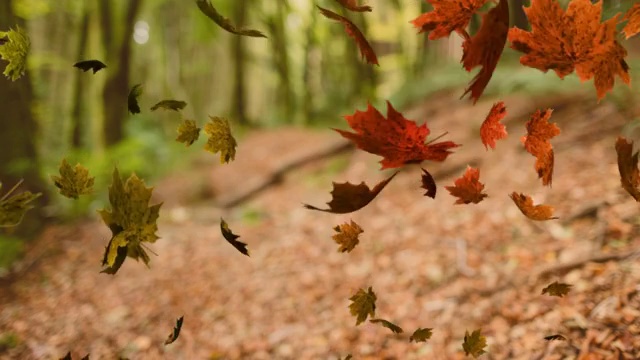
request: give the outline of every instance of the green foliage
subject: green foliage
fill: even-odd
[[[18,26],[14,29],[4,32],[0,30],[0,39],[4,39],[3,43],[0,47],[0,57],[1,59],[9,62],[6,67],[3,73],[6,77],[14,81],[20,78],[26,72],[27,58],[31,45],[30,40],[25,30]]]
[[[24,242],[20,239],[12,237],[0,235],[0,273],[8,270],[15,261],[19,259],[22,255],[24,251]],[[0,349],[2,346],[0,340]]]

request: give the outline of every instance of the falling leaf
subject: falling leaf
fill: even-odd
[[[168,110],[179,111],[183,109],[187,106],[187,103],[183,101],[175,100],[162,100],[153,106],[153,107],[149,110],[154,111],[161,108],[162,109]]]
[[[25,191],[21,193],[13,195],[13,192],[19,187],[22,182],[22,179],[12,188],[0,198],[0,228],[17,226],[22,220],[26,212],[34,207],[30,203],[42,195],[41,193],[36,193],[34,194],[29,191]],[[0,189],[2,188],[2,184],[0,182]]]
[[[465,331],[463,346],[463,350],[465,351],[465,355],[470,355],[476,358],[481,355],[485,353],[484,349],[487,345],[485,337],[481,335],[481,331],[482,330],[478,329],[469,334],[468,331]]]
[[[554,219],[558,219],[557,217],[553,217],[553,207],[546,205],[536,205],[534,206],[532,198],[524,194],[520,194],[513,192],[510,196],[511,198],[521,211],[524,215],[533,220],[541,221]]]
[[[552,335],[544,337],[544,340],[550,341],[553,340],[560,340],[565,341],[566,339],[563,335],[559,334],[555,334],[553,335]]]
[[[560,130],[555,123],[548,123],[552,113],[553,109],[547,109],[543,111],[537,109],[526,124],[527,134],[521,138],[526,150],[531,154],[536,157],[535,169],[542,181],[543,185],[551,185],[552,181],[553,168],[554,164],[554,154],[550,139],[560,134]]]
[[[426,170],[422,168],[423,173],[422,176],[422,188],[423,188],[428,191],[423,195],[430,197],[434,199],[436,195],[436,191],[437,189],[435,181],[431,174]]]
[[[221,222],[220,225],[222,234],[225,239],[235,248],[244,255],[249,256],[249,252],[247,248],[247,244],[237,240],[240,236],[233,233],[229,228],[227,223],[221,218]]]
[[[351,360],[353,358],[351,354],[349,354],[343,359],[346,360]]]
[[[226,118],[214,117],[209,116],[211,121],[204,126],[204,131],[209,137],[204,149],[214,154],[220,151],[220,159],[221,163],[227,163],[231,160],[235,160],[236,149],[237,143],[231,132],[229,121]]]
[[[178,135],[176,141],[183,143],[188,147],[198,140],[201,129],[197,127],[196,122],[192,120],[184,119],[177,129]]]
[[[543,289],[541,294],[547,294],[551,296],[555,296],[562,297],[567,294],[568,294],[572,285],[564,283],[559,283],[555,281]]]
[[[3,73],[6,77],[14,81],[18,79],[25,74],[27,65],[27,57],[31,45],[30,40],[25,30],[18,26],[14,29],[10,29],[8,32],[0,31],[0,38],[5,39],[0,46],[0,59],[7,61],[9,61]]]
[[[142,180],[133,174],[123,183],[117,168],[114,168],[112,184],[109,188],[109,201],[111,208],[98,211],[103,221],[112,231],[112,236],[105,250],[102,265],[107,267],[101,272],[114,275],[128,256],[137,260],[141,258],[147,267],[150,259],[143,246],[144,242],[153,243],[159,238],[156,234],[158,228],[156,223],[162,203],[149,206],[153,188],[147,188]]]
[[[386,320],[382,319],[371,319],[370,322],[373,323],[379,323],[384,327],[388,328],[389,329],[394,333],[398,334],[403,332],[403,329],[396,325]]]
[[[432,328],[417,328],[410,337],[409,340],[411,342],[415,341],[416,342],[425,342],[432,337]]]
[[[229,32],[237,35],[253,37],[261,37],[265,38],[268,37],[261,32],[257,30],[241,28],[237,28],[233,25],[229,19],[221,15],[212,5],[209,0],[196,0],[197,5],[203,14],[204,14],[216,23],[220,27],[225,30]]]
[[[477,66],[482,66],[482,69],[478,72],[464,92],[461,98],[470,93],[471,98],[475,104],[488,84],[491,78],[503,51],[506,42],[509,26],[509,13],[508,0],[500,0],[499,4],[490,10],[487,14],[483,14],[481,27],[473,37],[467,37],[463,43],[463,55],[461,61],[465,69],[469,72]]]
[[[98,60],[84,60],[86,61],[81,61],[74,64],[73,66],[85,72],[89,70],[93,70],[93,74],[94,74],[100,70],[106,68],[106,64],[105,64]]]
[[[143,90],[142,84],[137,84],[132,87],[132,88],[129,93],[128,98],[128,109],[131,114],[136,114],[140,113],[141,110],[138,103],[138,97],[142,94]]]
[[[334,0],[336,1],[345,8],[351,11],[358,12],[370,12],[372,11],[372,7],[367,5],[357,5],[358,0]]]
[[[476,204],[482,201],[488,195],[482,192],[485,186],[479,180],[480,173],[478,169],[468,166],[463,176],[454,181],[455,186],[445,186],[452,196],[457,197],[455,204],[467,204],[472,203]]]
[[[622,31],[625,35],[626,39],[628,39],[631,37],[640,33],[640,3],[636,3],[630,8],[624,16],[623,21],[628,21],[626,25]]]
[[[71,354],[70,350],[63,358],[60,358],[60,360],[72,360]]]
[[[176,324],[173,329],[172,333],[170,333],[168,337],[163,344],[168,345],[174,342],[178,337],[180,333],[183,322],[183,320],[184,316],[182,316],[176,320]]]
[[[615,147],[616,147],[618,167],[621,179],[621,185],[635,200],[640,202],[640,172],[638,168],[638,152],[633,153],[633,141],[630,142],[623,137],[618,137]]]
[[[369,103],[366,112],[356,111],[354,115],[344,117],[355,133],[334,129],[344,137],[354,142],[360,149],[383,157],[381,169],[400,167],[409,163],[419,163],[425,160],[436,161],[444,161],[451,153],[451,149],[460,145],[448,141],[431,144],[425,144],[426,139],[430,132],[426,124],[419,126],[413,121],[405,118],[392,107],[391,103],[387,100],[387,119]]]
[[[332,236],[335,242],[340,245],[338,251],[343,252],[351,252],[354,248],[359,242],[358,235],[364,231],[358,224],[351,220],[351,224],[347,223],[334,227],[334,229],[337,233]]]
[[[601,23],[602,1],[592,4],[591,0],[571,0],[565,13],[557,0],[531,0],[531,6],[524,9],[531,26],[531,32],[514,27],[509,30],[508,36],[512,48],[525,54],[520,59],[521,64],[546,72],[552,68],[561,79],[575,70],[581,81],[594,79],[598,100],[602,99],[613,87],[616,74],[620,77],[625,84],[630,85],[629,65],[624,60],[628,52],[616,39],[617,15]]]
[[[373,49],[365,37],[356,25],[346,18],[329,10],[323,8],[317,5],[323,15],[328,18],[342,23],[343,24],[348,35],[354,39],[360,50],[361,56],[366,59],[369,64],[379,65],[377,57]]]
[[[448,37],[451,32],[456,31],[465,38],[469,36],[465,29],[468,25],[472,17],[488,0],[427,0],[433,7],[432,11],[422,14],[411,22],[415,27],[420,29],[419,33],[426,32],[431,32],[428,39],[433,40],[445,37]]]
[[[499,122],[507,115],[506,108],[503,101],[501,101],[494,104],[486,118],[482,123],[480,131],[482,142],[486,149],[490,148],[495,149],[496,141],[507,137],[507,133],[505,125]]]
[[[363,322],[367,319],[367,316],[375,317],[375,313],[376,307],[375,303],[377,298],[371,287],[370,286],[366,292],[364,289],[359,289],[356,294],[349,298],[352,302],[349,306],[350,311],[351,315],[356,316],[357,318],[356,326]]]
[[[51,175],[51,178],[54,182],[55,186],[59,188],[60,194],[69,198],[78,199],[80,195],[89,194],[93,191],[92,187],[93,187],[95,178],[89,176],[89,170],[78,163],[72,168],[65,158],[62,161],[59,170],[60,176]]]
[[[371,202],[398,173],[398,171],[387,179],[380,182],[371,189],[363,182],[358,185],[354,185],[350,183],[337,183],[333,182],[332,199],[328,204],[329,209],[321,209],[311,205],[305,204],[303,206],[309,209],[340,214],[344,214],[353,212],[362,208]]]

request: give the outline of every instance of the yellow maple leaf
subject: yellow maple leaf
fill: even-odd
[[[92,193],[95,178],[90,176],[88,169],[77,163],[73,169],[66,159],[63,159],[59,168],[60,176],[52,175],[51,178],[54,182],[55,186],[59,188],[60,194],[69,198],[78,199],[80,195]]]
[[[347,223],[334,227],[334,229],[337,233],[332,236],[335,242],[340,245],[338,251],[343,252],[350,252],[359,242],[358,235],[364,231],[358,224],[351,220],[351,224]]]
[[[235,139],[231,133],[229,122],[227,119],[219,117],[210,117],[210,121],[204,127],[204,131],[209,137],[204,149],[215,154],[215,153],[220,152],[221,163],[227,163],[235,158],[236,148],[237,144]]]
[[[376,307],[375,303],[377,298],[371,287],[370,286],[366,292],[364,289],[359,289],[357,293],[349,298],[353,302],[349,306],[350,312],[352,315],[357,317],[356,325],[358,325],[366,320],[368,316],[375,317],[375,311]]]

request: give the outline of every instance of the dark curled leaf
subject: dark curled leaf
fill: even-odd
[[[317,6],[323,16],[342,23],[347,34],[354,39],[360,51],[362,57],[366,59],[369,64],[379,65],[375,52],[364,35],[355,24],[348,19],[327,9]]]
[[[379,323],[384,327],[388,328],[389,329],[394,333],[398,334],[403,332],[403,329],[400,327],[384,319],[371,319],[370,322],[373,323]]]
[[[107,67],[106,64],[105,64],[98,60],[84,60],[86,61],[81,61],[74,64],[73,66],[85,72],[92,69],[94,74],[98,71]]]
[[[411,342],[415,341],[416,342],[425,342],[432,337],[432,328],[419,328],[414,331],[414,333],[410,336],[409,341]]]
[[[233,233],[229,228],[227,223],[221,218],[221,223],[220,225],[222,234],[225,239],[240,252],[245,255],[249,256],[249,252],[247,248],[247,244],[236,240],[240,236]]]
[[[142,84],[137,84],[132,87],[132,88],[129,93],[128,98],[128,109],[131,114],[137,114],[141,111],[140,107],[138,103],[138,98],[142,93],[143,91]]]
[[[69,351],[65,356],[59,359],[60,360],[72,360],[71,354]]]
[[[568,294],[572,285],[564,283],[559,283],[555,281],[543,289],[541,294],[547,294],[551,296],[555,296],[562,297],[567,294]]]
[[[177,319],[176,324],[173,329],[172,333],[169,335],[164,344],[167,345],[173,343],[178,337],[180,333],[183,321],[184,316],[181,316],[181,317]]]
[[[225,30],[231,33],[238,35],[253,37],[261,37],[266,38],[266,36],[261,32],[257,30],[241,28],[237,28],[233,25],[229,19],[221,15],[212,5],[209,0],[196,0],[197,5],[203,14],[204,14],[212,20],[219,26]]]
[[[434,199],[436,195],[436,191],[437,189],[435,181],[431,174],[426,170],[422,169],[423,172],[422,177],[422,188],[428,191],[423,195],[430,197]]]
[[[548,341],[557,340],[566,341],[566,339],[563,335],[557,334],[553,334],[555,335],[552,335],[544,337],[544,340]]]
[[[175,100],[162,100],[153,106],[153,107],[149,110],[154,111],[158,109],[163,109],[168,110],[179,111],[183,109],[187,106],[187,103],[183,101]]]

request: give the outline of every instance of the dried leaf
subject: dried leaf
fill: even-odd
[[[365,321],[368,316],[375,317],[375,313],[376,307],[375,303],[377,298],[371,287],[370,286],[366,292],[364,289],[359,289],[356,294],[349,298],[352,302],[349,306],[350,311],[351,315],[356,316],[357,318],[356,326]]]
[[[631,37],[640,33],[640,3],[636,3],[626,12],[624,16],[623,21],[628,21],[626,25],[622,31],[625,35],[626,39],[628,39]]]
[[[42,195],[41,193],[36,193],[34,194],[29,191],[25,191],[21,193],[13,195],[13,193],[19,186],[22,182],[22,180],[0,198],[0,228],[17,226],[22,220],[26,212],[34,207],[31,203],[33,201]],[[2,184],[0,182],[0,189],[2,188]]]
[[[196,0],[197,5],[200,10],[204,14],[216,23],[220,27],[225,30],[229,32],[237,35],[253,37],[261,37],[265,38],[268,37],[261,32],[257,30],[241,28],[238,28],[233,25],[229,19],[221,15],[212,5],[209,0]]]
[[[128,111],[132,114],[137,114],[141,112],[140,105],[139,107],[138,101],[138,97],[143,93],[143,89],[142,84],[135,84],[131,89],[128,96]]]
[[[345,8],[351,11],[358,12],[370,12],[372,11],[372,7],[367,5],[357,5],[358,0],[334,0],[336,1]]]
[[[82,360],[89,360],[89,358],[90,354],[89,354],[85,355],[85,356],[80,359]]]
[[[532,28],[530,32],[515,27],[510,29],[508,36],[512,48],[525,54],[520,59],[521,64],[546,72],[552,68],[561,79],[575,70],[582,82],[593,78],[599,101],[613,88],[616,74],[627,84],[630,84],[629,66],[624,59],[627,55],[627,51],[616,39],[617,15],[601,23],[602,1],[592,4],[591,0],[571,0],[565,13],[557,0],[532,0],[530,7],[524,9]]]
[[[455,31],[467,39],[469,36],[465,29],[468,25],[472,17],[488,0],[427,0],[433,7],[432,11],[422,14],[411,22],[415,27],[420,29],[419,33],[432,31],[429,35],[430,41],[449,36],[451,32]]]
[[[178,135],[175,141],[183,143],[188,147],[198,140],[201,129],[197,127],[196,122],[192,120],[184,119],[177,129]]]
[[[86,60],[84,61],[76,62],[73,66],[85,72],[89,70],[92,70],[94,74],[100,70],[106,68],[106,64],[105,64],[98,60]]]
[[[341,22],[343,24],[348,35],[352,37],[360,49],[361,55],[364,58],[366,58],[367,62],[371,64],[379,65],[375,52],[365,37],[355,24],[348,19],[327,9],[317,6],[320,10],[323,15],[328,18],[334,20]]]
[[[436,161],[444,161],[451,153],[451,149],[460,145],[448,141],[431,144],[425,144],[426,139],[430,132],[426,124],[419,126],[413,121],[405,118],[392,107],[391,103],[387,100],[387,118],[383,117],[381,113],[370,104],[365,112],[357,111],[352,115],[345,118],[355,133],[334,129],[344,137],[354,142],[360,149],[383,157],[381,169],[400,167],[409,163],[419,163],[425,160]]]
[[[640,172],[638,168],[638,150],[633,154],[633,141],[630,142],[623,137],[618,137],[615,147],[616,147],[618,167],[621,179],[621,185],[635,200],[640,202]]]
[[[555,340],[560,340],[565,341],[566,339],[563,335],[559,334],[555,334],[553,335],[552,335],[544,337],[544,340],[550,341]]]
[[[244,255],[249,256],[249,252],[247,248],[247,244],[237,240],[240,236],[233,233],[230,229],[227,223],[221,218],[221,222],[220,225],[222,234],[225,239],[235,248]]]
[[[470,355],[476,358],[481,355],[485,353],[484,349],[487,345],[485,337],[481,335],[481,330],[477,329],[470,334],[466,330],[465,332],[464,341],[462,346],[466,356]]]
[[[88,169],[77,163],[73,169],[66,159],[62,160],[59,170],[60,176],[51,175],[51,178],[54,182],[55,186],[59,188],[60,194],[69,198],[78,199],[80,195],[92,193],[95,178],[90,176]]]
[[[507,115],[506,108],[503,101],[501,101],[494,104],[486,118],[482,124],[480,131],[482,142],[486,149],[490,148],[495,149],[496,141],[507,137],[507,133],[505,125],[499,122]]]
[[[513,192],[510,196],[514,202],[518,207],[524,215],[533,220],[540,221],[555,219],[559,219],[557,217],[553,217],[553,207],[546,205],[536,205],[534,206],[532,198],[524,194],[520,194]]]
[[[168,110],[179,111],[183,109],[187,106],[187,103],[183,101],[175,100],[162,100],[149,109],[152,111],[154,111],[161,108],[161,109]]]
[[[4,39],[0,47],[0,59],[7,61],[9,61],[3,73],[8,79],[15,81],[25,74],[27,65],[27,56],[30,50],[31,43],[26,31],[19,26],[14,29],[4,32],[0,30],[0,38]]]
[[[354,248],[359,242],[358,237],[360,233],[363,233],[363,229],[356,223],[352,219],[350,223],[351,224],[347,223],[334,227],[334,229],[337,233],[332,236],[335,242],[340,245],[338,251],[343,252],[351,252]]]
[[[547,294],[550,296],[555,296],[562,297],[567,294],[572,286],[572,285],[564,283],[559,283],[555,281],[543,289],[541,294]]]
[[[209,137],[205,145],[204,149],[214,154],[220,151],[220,159],[221,163],[227,163],[235,158],[237,143],[231,132],[229,121],[226,118],[214,117],[209,116],[210,120],[204,127],[204,131]]]
[[[351,354],[349,354],[343,359],[346,360],[351,360],[353,358]]]
[[[72,360],[72,359],[71,355],[70,350],[64,357],[59,359],[60,360]]]
[[[535,169],[542,181],[543,185],[551,185],[552,181],[553,168],[554,164],[554,154],[550,139],[560,134],[560,130],[555,123],[549,123],[549,119],[552,113],[553,109],[547,109],[543,111],[537,109],[526,124],[527,134],[521,138],[526,150],[531,154],[536,157]]]
[[[168,337],[164,343],[166,345],[173,343],[178,337],[180,333],[183,322],[184,316],[182,316],[176,320],[176,324],[173,329],[172,333],[170,333]]]
[[[436,191],[437,189],[435,181],[431,174],[426,170],[422,168],[423,173],[422,176],[422,188],[423,188],[428,191],[423,195],[430,197],[434,199],[436,195]]]
[[[311,205],[303,204],[305,208],[315,210],[340,214],[344,214],[353,212],[362,208],[371,202],[398,173],[398,171],[387,179],[382,181],[371,189],[363,182],[358,185],[354,185],[350,183],[337,183],[333,182],[332,199],[328,204],[329,209],[321,209]]]
[[[415,341],[416,342],[425,342],[432,337],[432,328],[417,328],[410,337],[409,340],[411,342]]]
[[[373,323],[379,323],[384,327],[388,328],[389,329],[394,333],[398,334],[403,332],[403,329],[396,325],[386,320],[382,319],[371,319],[370,322]]]
[[[480,173],[478,169],[467,166],[465,174],[461,177],[455,180],[455,186],[445,186],[452,196],[457,197],[455,204],[467,204],[472,203],[476,204],[482,201],[488,195],[482,192],[485,186],[479,180]]]

